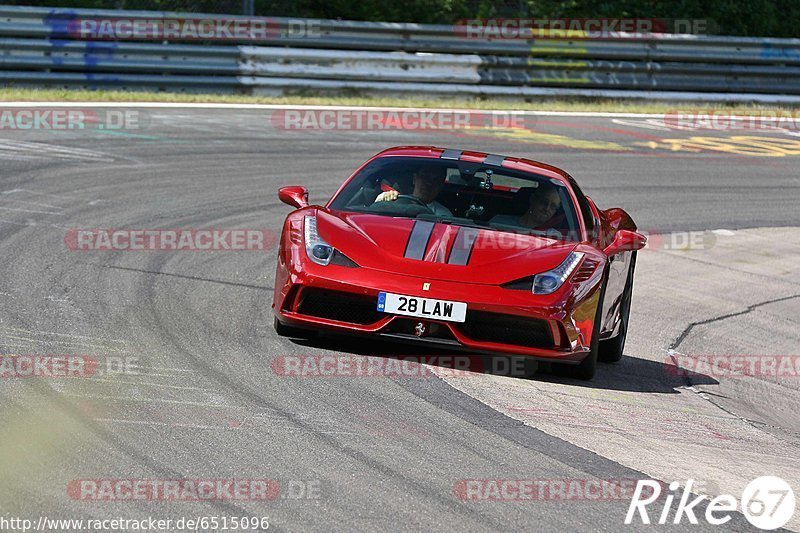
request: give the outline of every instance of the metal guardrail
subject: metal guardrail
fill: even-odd
[[[302,91],[458,95],[482,95],[508,97],[564,95],[713,100],[751,100],[800,102],[800,39],[742,38],[707,36],[669,35],[637,40],[602,38],[587,40],[550,39],[526,41],[467,39],[451,26],[323,20],[313,21],[314,35],[285,36],[292,19],[270,18],[273,31],[264,38],[214,44],[195,42],[161,42],[82,40],[75,37],[73,24],[77,18],[117,19],[217,18],[221,16],[162,12],[54,9],[0,5],[0,83],[7,86],[68,87],[195,92],[200,91],[283,94]]]

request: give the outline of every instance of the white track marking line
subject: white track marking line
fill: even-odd
[[[14,107],[87,107],[91,108],[114,107],[126,107],[178,109],[184,108],[195,109],[230,109],[253,110],[283,110],[288,109],[311,110],[338,110],[347,111],[352,110],[422,112],[432,112],[447,113],[460,112],[475,113],[486,112],[505,113],[519,115],[594,117],[627,118],[663,118],[664,114],[597,112],[537,111],[525,111],[482,109],[419,108],[409,107],[353,106],[321,105],[260,104],[212,103],[179,103],[157,102],[4,102],[3,106]]]
[[[0,209],[17,212],[33,213],[50,215],[54,215],[63,216],[63,213],[44,211],[35,210],[27,209],[23,209],[4,207],[0,206]]]
[[[77,199],[79,198],[69,195],[45,193],[28,189],[21,188],[17,188],[0,192],[0,194],[6,195],[9,194],[13,194],[21,192],[25,192],[34,195],[44,196],[48,196],[56,198]]]
[[[25,223],[21,223],[16,221],[12,221],[3,219],[0,219],[0,223],[6,223],[19,226],[28,226],[32,227],[37,226],[37,224]]]
[[[95,421],[135,425],[144,425],[168,427],[175,427],[196,429],[227,430],[238,430],[240,426],[212,426],[188,424],[156,422],[123,419],[105,418],[94,418],[93,420]]]
[[[32,343],[48,345],[56,345],[77,346],[100,349],[105,351],[117,353],[130,353],[127,349],[110,346],[80,342],[75,342],[64,340],[46,340],[22,337],[7,334],[0,332],[0,338],[8,338],[10,339],[27,341]]]
[[[11,335],[0,333],[0,338],[6,338],[16,340],[26,341],[33,342],[38,342],[38,340],[36,339]]]
[[[34,331],[22,328],[8,327],[4,329],[35,335],[45,335],[60,336],[78,339],[83,339],[96,340],[104,342],[110,342],[124,344],[129,342],[125,340],[115,339],[109,339],[101,337],[72,334],[67,334],[55,332],[41,331]]]
[[[156,370],[177,372],[192,373],[197,373],[193,370],[176,368],[162,367],[151,366],[132,364],[127,367],[133,369]]]
[[[194,402],[179,400],[173,400],[161,398],[143,398],[127,397],[108,395],[88,395],[69,393],[62,393],[63,396],[90,399],[100,399],[125,402],[158,403],[186,405],[223,409],[236,409],[242,407],[222,404],[217,404],[198,402]]]
[[[64,208],[57,206],[56,206],[49,204],[43,204],[45,203],[27,201],[27,200],[14,199],[14,202],[18,203],[29,204],[42,207],[46,207],[48,208],[64,210]]]
[[[146,373],[137,374],[133,374],[131,375],[136,375],[148,377],[162,377],[174,379],[176,377],[175,374],[162,374],[158,373],[144,372]],[[104,375],[117,375],[114,373],[107,373]]]
[[[101,153],[79,148],[72,148],[53,144],[22,141],[14,140],[0,139],[0,156],[48,158],[49,157],[71,160],[75,160],[107,162],[113,162],[113,158]]]
[[[114,379],[94,378],[89,378],[93,381],[112,383],[127,384],[138,386],[151,386],[155,387],[182,390],[200,391],[212,394],[213,392],[205,388],[181,386],[170,385],[148,382],[126,381]],[[144,376],[150,375],[148,374]]]
[[[11,221],[3,219],[0,219],[0,223],[6,223],[15,225],[19,226],[30,227],[51,227],[62,230],[67,230],[74,229],[67,227],[61,226],[57,224],[48,223],[44,224],[39,224],[33,221],[27,221],[26,223],[22,223],[15,221]]]

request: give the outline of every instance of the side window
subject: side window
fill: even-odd
[[[570,183],[576,196],[582,216],[589,238],[592,239],[596,236],[595,221],[591,207],[586,197],[577,184],[574,179],[570,178]]]

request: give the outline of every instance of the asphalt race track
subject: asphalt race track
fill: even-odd
[[[276,129],[269,109],[128,108],[140,113],[138,126],[116,130],[0,129],[0,354],[83,355],[101,362],[92,377],[0,379],[0,514],[27,518],[268,517],[270,530],[619,531],[622,527],[630,498],[505,500],[463,498],[464,480],[523,479],[570,481],[658,479],[665,482],[693,480],[698,493],[739,495],[750,480],[763,475],[779,475],[800,491],[800,377],[786,374],[753,377],[681,376],[666,368],[682,354],[768,356],[797,355],[800,338],[800,235],[800,137],[791,131],[668,130],[654,117],[535,116],[526,131],[476,128],[464,131],[325,131]],[[623,207],[654,237],[639,257],[626,357],[617,365],[602,365],[594,382],[580,383],[542,371],[532,376],[505,376],[502,371],[457,376],[440,365],[421,375],[405,377],[288,377],[275,369],[286,356],[344,356],[427,355],[431,350],[340,339],[301,341],[277,337],[273,329],[271,307],[276,251],[73,251],[65,238],[72,229],[248,228],[277,234],[290,208],[277,200],[277,187],[297,184],[309,187],[312,203],[324,203],[356,166],[385,147],[408,144],[428,144],[526,157],[555,164],[569,171],[601,208]],[[281,488],[275,499],[153,500],[108,501],[84,496],[81,480],[271,480]],[[755,530],[740,514],[724,526],[679,524],[685,530]],[[689,249],[680,247],[687,235],[697,237]],[[629,529],[651,530],[636,519]],[[800,530],[798,514],[786,527]]]

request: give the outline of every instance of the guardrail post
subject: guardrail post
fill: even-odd
[[[254,16],[254,1],[256,0],[243,0],[243,5],[242,14],[245,16],[250,16],[250,17]]]

